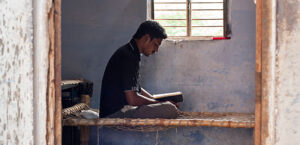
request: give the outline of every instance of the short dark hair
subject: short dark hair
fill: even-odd
[[[142,23],[140,25],[133,37],[134,39],[138,39],[145,35],[145,34],[149,34],[152,41],[153,38],[159,38],[166,39],[167,37],[167,35],[164,28],[157,22],[155,21],[147,20],[149,21],[145,21]]]

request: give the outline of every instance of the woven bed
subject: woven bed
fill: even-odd
[[[170,128],[181,127],[192,127],[207,126],[216,127],[239,128],[254,128],[255,123],[254,122],[254,114],[244,113],[223,113],[201,112],[180,112],[180,117],[176,119],[163,119],[159,118],[155,119],[144,119],[122,118],[108,118],[86,119],[74,115],[74,112],[77,112],[81,110],[88,109],[88,105],[82,103],[74,106],[70,108],[63,109],[63,126],[105,126],[121,130],[138,131],[144,131],[142,132],[162,130]]]

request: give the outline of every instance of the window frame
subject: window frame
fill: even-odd
[[[192,5],[192,0],[186,0],[186,2],[180,2],[186,4],[186,12],[187,16],[186,17],[187,25],[185,26],[187,30],[187,32],[186,36],[168,36],[168,39],[171,40],[215,40],[226,39],[230,39],[231,34],[230,23],[230,17],[229,4],[229,0],[223,0],[223,2],[198,2],[201,3],[223,3],[223,19],[217,19],[219,20],[223,20],[223,35],[221,36],[191,36],[192,30],[192,20],[191,16],[192,10],[191,3]],[[148,0],[147,9],[147,15],[148,19],[156,21],[158,19],[154,19],[154,0]],[[163,2],[166,3],[173,3],[171,2]],[[218,10],[216,9],[211,9],[214,10]],[[204,26],[207,27],[211,27],[209,26]]]

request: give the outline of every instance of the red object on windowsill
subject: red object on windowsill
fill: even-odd
[[[213,37],[213,40],[223,40],[230,39],[232,37]]]

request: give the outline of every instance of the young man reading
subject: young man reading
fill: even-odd
[[[107,65],[103,76],[100,101],[100,117],[115,118],[176,118],[178,115],[178,111],[175,105],[170,102],[159,102],[153,99],[153,96],[141,87],[139,83],[139,78],[140,58],[142,54],[148,57],[149,56],[157,52],[162,40],[167,38],[164,28],[161,25],[154,21],[146,21],[141,24],[131,40],[125,45],[119,48],[111,57]]]

